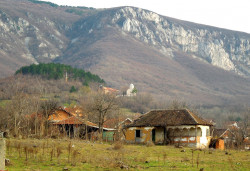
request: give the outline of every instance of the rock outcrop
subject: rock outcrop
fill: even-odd
[[[116,26],[126,33],[133,35],[137,39],[155,47],[160,50],[164,54],[172,58],[174,57],[173,52],[180,50],[197,58],[207,62],[213,65],[229,71],[233,71],[241,75],[250,76],[250,35],[243,33],[226,30],[192,23],[161,16],[153,12],[137,8],[129,7],[123,7],[111,12],[110,24],[112,24]],[[98,27],[105,26],[105,23],[100,20]],[[97,28],[91,28],[92,31]]]

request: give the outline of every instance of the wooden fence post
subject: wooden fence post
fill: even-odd
[[[3,137],[3,133],[0,133],[0,170],[5,170],[5,153],[6,149],[5,140]]]

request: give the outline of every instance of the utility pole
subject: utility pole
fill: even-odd
[[[68,75],[66,70],[66,72],[65,81],[68,82]]]

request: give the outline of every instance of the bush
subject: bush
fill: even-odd
[[[123,147],[123,146],[122,142],[118,141],[119,142],[115,142],[114,145],[113,149],[116,150],[122,149]]]
[[[151,141],[150,141],[146,143],[146,146],[149,147],[155,146],[155,144]]]

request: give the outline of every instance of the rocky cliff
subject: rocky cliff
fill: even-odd
[[[160,52],[169,57],[174,58],[173,51],[181,51],[192,56],[192,57],[200,59],[215,66],[219,67],[225,70],[236,72],[238,74],[246,76],[250,76],[250,36],[249,34],[226,30],[192,23],[161,16],[153,12],[137,8],[129,7],[124,7],[120,8],[112,9],[101,12],[95,16],[95,21],[93,24],[93,17],[83,20],[81,25],[77,25],[81,28],[76,28],[77,31],[86,29],[89,34],[93,31],[107,26],[114,27],[127,34],[131,35],[137,39],[150,45],[160,50]]]

